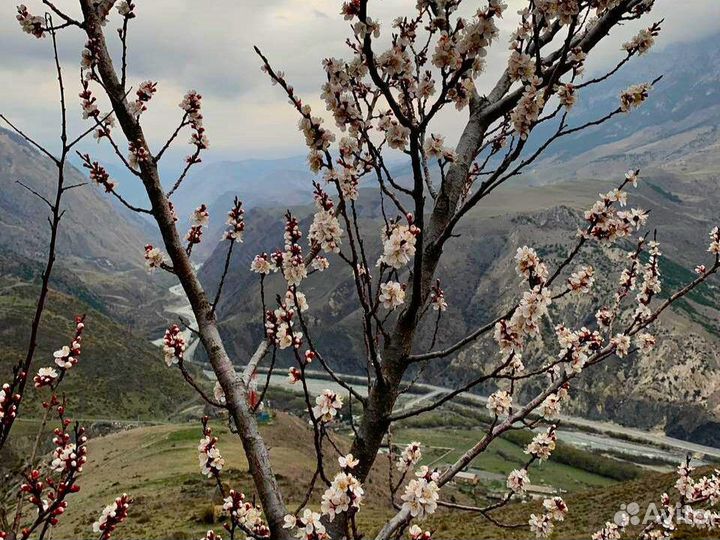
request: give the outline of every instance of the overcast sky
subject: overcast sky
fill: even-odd
[[[328,56],[347,56],[344,40],[350,29],[339,13],[341,1],[335,0],[136,0],[138,17],[130,24],[130,81],[135,84],[147,79],[159,81],[159,91],[143,116],[146,129],[158,141],[172,130],[180,113],[177,105],[186,89],[195,88],[204,95],[204,112],[212,149],[205,160],[287,156],[303,153],[302,138],[296,129],[297,118],[278,87],[271,86],[251,48],[258,44],[278,69],[284,70],[298,91],[319,113],[325,111],[316,98],[322,79],[321,59]],[[4,2],[0,10],[0,85],[2,96],[0,110],[41,141],[51,144],[57,126],[57,95],[49,39],[38,40],[21,32],[11,2]],[[666,18],[658,47],[706,36],[720,30],[720,2],[716,0],[657,0],[654,12],[640,23],[620,29],[591,58],[590,69],[598,69],[620,58],[619,44],[639,29],[656,20]],[[77,97],[79,58],[83,40],[77,28],[62,32],[60,44],[70,90],[69,109],[76,128],[82,127],[80,101]],[[487,74],[477,83],[481,89],[493,83],[504,66],[508,37],[517,19],[516,12],[523,0],[508,0],[510,6],[501,25],[502,35],[489,54]],[[412,9],[416,0],[377,0],[371,3],[373,16],[387,29],[393,17]],[[458,136],[459,116],[445,115],[439,130],[453,140]],[[40,0],[24,0],[32,12],[42,13]],[[75,0],[58,0],[56,4],[74,12]],[[119,18],[116,13],[107,30],[117,27]],[[102,156],[104,152],[97,151],[89,142],[87,148]],[[466,0],[466,4],[476,6],[482,3]]]

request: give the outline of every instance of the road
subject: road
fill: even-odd
[[[608,422],[596,421],[569,415],[561,415],[559,424],[566,427],[558,431],[559,438],[576,446],[600,450],[616,451],[632,455],[649,457],[679,463],[687,453],[713,457],[720,459],[720,448],[716,448],[668,437],[660,433],[653,433]],[[451,389],[435,385],[415,384],[415,393],[398,403],[394,412],[401,412],[429,404],[449,393]],[[347,393],[340,385],[316,372],[308,373],[308,385],[311,393],[319,392],[326,388],[342,394]],[[488,397],[467,393],[458,401],[466,406],[475,406],[485,408]],[[342,379],[351,382],[351,386],[363,395],[368,393],[361,377],[349,375],[337,374]],[[271,385],[288,388],[287,376],[274,374],[271,378]],[[214,376],[210,370],[207,375]]]

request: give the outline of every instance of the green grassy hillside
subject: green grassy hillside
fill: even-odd
[[[59,390],[67,396],[69,414],[74,417],[116,420],[123,419],[157,420],[169,417],[184,403],[196,399],[194,393],[182,379],[178,371],[167,368],[158,349],[132,332],[80,301],[61,293],[51,292],[42,323],[38,349],[32,371],[53,364],[52,352],[69,343],[74,329],[73,316],[83,313],[87,315],[82,354],[78,365],[69,372]],[[37,291],[34,287],[6,278],[0,278],[0,380],[8,380],[13,365],[25,355]],[[39,403],[48,390],[36,391],[30,383],[28,397],[22,412],[23,416],[37,416],[40,410]]]
[[[123,492],[131,494],[136,501],[131,510],[129,519],[113,536],[119,539],[134,538],[191,539],[201,537],[209,527],[221,532],[222,520],[217,517],[219,498],[214,482],[202,476],[197,463],[197,444],[202,434],[198,423],[145,427],[91,440],[89,446],[89,461],[81,480],[82,489],[73,499],[55,534],[55,538],[91,538],[90,526],[104,505]],[[674,474],[647,473],[635,481],[620,483],[552,462],[531,470],[531,479],[565,485],[571,492],[563,494],[572,512],[564,523],[558,524],[556,539],[586,538],[617,512],[623,503],[638,502],[643,507],[664,490],[670,490],[674,480]],[[270,447],[275,471],[289,507],[294,509],[302,498],[314,466],[311,429],[303,420],[285,413],[278,413],[270,423],[260,428]],[[434,531],[437,539],[466,538],[528,538],[528,531],[499,529],[478,515],[442,509],[422,526]],[[387,460],[380,456],[365,486],[368,496],[358,518],[361,530],[372,533],[393,513],[387,498]],[[240,441],[219,420],[213,427],[226,463],[224,479],[228,487],[242,490],[251,498],[253,491]],[[520,448],[507,440],[500,443],[476,464],[484,470],[503,471],[516,464],[502,462],[520,452]],[[514,503],[493,516],[506,524],[526,523],[530,513],[538,511],[541,503]],[[415,436],[431,444],[465,444],[469,434],[444,432],[433,435],[428,431],[403,432],[403,436]],[[442,499],[472,505],[476,500],[471,487],[450,484],[442,490]],[[322,490],[316,488],[310,506],[317,510]],[[336,437],[342,447],[348,441],[339,433]],[[329,474],[334,473],[334,465],[327,460]],[[692,537],[681,531],[680,538]]]

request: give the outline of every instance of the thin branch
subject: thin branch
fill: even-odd
[[[14,131],[26,141],[37,149],[53,161],[57,166],[60,160],[53,155],[41,145],[27,135],[21,130],[12,123],[7,117],[0,113],[0,118]]]
[[[51,211],[54,209],[53,204],[44,196],[40,194],[36,191],[30,187],[19,180],[15,181],[17,183],[24,188],[36,196],[40,199],[47,204]]]

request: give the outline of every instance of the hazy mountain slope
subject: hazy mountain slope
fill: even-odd
[[[304,157],[287,158],[263,160],[253,159],[234,161],[223,161],[202,166],[192,172],[184,182],[173,199],[179,215],[186,216],[201,203],[211,204],[216,202],[221,203],[229,196],[229,202],[236,195],[246,201],[249,206],[275,206],[281,201],[291,204],[306,202],[311,197],[305,189],[313,175],[308,171]]]
[[[49,232],[45,216],[48,210],[45,203],[17,183],[18,179],[47,198],[53,197],[57,174],[55,165],[18,137],[8,131],[0,129],[0,243],[0,247],[32,258],[42,258],[48,242]],[[142,243],[148,239],[139,226],[137,215],[127,212],[120,213],[108,201],[107,197],[91,185],[70,190],[64,197],[63,207],[68,210],[63,218],[58,245],[58,256],[80,260],[104,268],[124,269],[142,266]],[[67,185],[88,181],[75,168],[67,167]],[[136,258],[128,257],[133,251],[139,251],[140,256]]]
[[[553,143],[541,160],[534,165],[533,181],[544,183],[559,179],[593,177],[630,168],[660,167],[668,171],[708,175],[716,179],[720,168],[720,66],[716,60],[720,52],[720,36],[715,35],[702,40],[677,43],[663,48],[661,37],[658,46],[645,56],[628,64],[609,80],[580,92],[578,103],[569,116],[570,125],[578,125],[598,117],[616,108],[620,91],[634,83],[649,82],[659,76],[664,76],[654,87],[647,102],[630,114],[617,117],[606,123]],[[536,135],[547,133],[547,128]]]
[[[143,248],[146,243],[155,241],[156,235],[145,220],[127,209],[118,207],[107,195],[90,183],[66,192],[61,205],[66,211],[61,221],[57,250],[57,261],[51,285],[69,294],[79,296],[95,308],[133,324],[162,313],[162,307],[154,304],[172,282],[168,275],[150,281],[144,269]],[[39,279],[46,257],[50,233],[47,221],[48,209],[44,202],[17,183],[18,179],[45,197],[53,198],[57,173],[53,163],[13,133],[0,128],[0,254],[3,260],[0,270],[4,275],[18,275],[27,280]],[[88,182],[87,177],[69,165],[66,172],[66,185]]]
[[[73,330],[74,315],[85,313],[87,317],[81,359],[77,367],[72,369],[63,383],[62,392],[68,397],[69,409],[74,417],[109,419],[162,419],[170,415],[184,402],[195,399],[195,393],[185,382],[177,370],[171,370],[166,367],[160,350],[141,337],[78,300],[63,294],[53,292],[49,298],[41,327],[38,350],[32,370],[52,365],[52,352],[69,343]],[[0,381],[9,378],[12,365],[25,354],[38,287],[29,285],[21,279],[0,278]],[[29,417],[38,414],[40,393],[30,385],[26,413]]]

